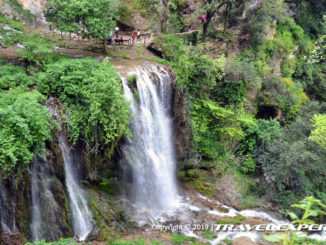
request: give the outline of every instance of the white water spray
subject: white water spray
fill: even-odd
[[[151,211],[157,214],[173,209],[178,203],[178,197],[175,173],[175,159],[174,146],[172,136],[172,124],[170,116],[170,108],[172,93],[171,79],[168,72],[153,65],[147,65],[137,68],[131,75],[137,76],[136,87],[133,94],[125,78],[123,81],[123,85],[126,99],[131,101],[130,110],[132,114],[130,128],[133,136],[127,139],[127,143],[124,147],[124,157],[129,165],[132,167],[134,200],[135,200],[137,209]]]
[[[66,179],[65,180],[69,196],[70,211],[71,213],[74,232],[79,241],[84,241],[92,230],[92,216],[88,206],[84,191],[79,184],[79,180],[74,171],[74,167],[75,163],[69,147],[65,136],[61,130],[58,135],[58,140],[64,162]],[[53,104],[53,101],[50,99],[48,103],[51,105],[49,107],[52,114],[61,126],[63,125],[61,119],[60,115],[57,109]]]

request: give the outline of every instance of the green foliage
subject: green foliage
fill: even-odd
[[[210,230],[207,230],[203,231],[203,237],[207,239],[212,240],[218,237],[217,236],[217,235],[213,232]]]
[[[301,62],[297,63],[295,72],[294,73],[293,78],[301,82],[310,98],[319,100],[320,101],[326,101],[326,74],[325,70],[326,68],[326,64],[324,63],[316,63],[312,64],[307,62],[306,60],[302,60]]]
[[[315,142],[325,149],[326,149],[326,114],[316,114],[312,119],[313,126],[314,128],[311,132],[309,139]]]
[[[245,217],[239,214],[240,215],[238,215],[233,218],[226,220],[219,220],[219,222],[217,223],[222,224],[241,224],[243,219],[245,219]]]
[[[71,139],[75,142],[79,139],[83,139],[91,149],[90,150],[95,154],[98,147],[102,148],[106,145],[114,147],[116,142],[128,131],[129,118],[128,105],[123,94],[119,76],[107,59],[101,63],[94,59],[88,58],[73,60],[68,59],[60,62],[49,65],[44,73],[40,74],[39,79],[38,87],[40,91],[48,95],[57,96],[64,105],[67,115],[66,119]]]
[[[256,68],[250,63],[242,61],[233,60],[229,60],[226,65],[225,70],[225,78],[224,78],[227,83],[240,83],[244,84],[246,88],[260,88],[262,83],[261,79],[258,74]]]
[[[128,83],[132,86],[134,86],[135,85],[137,81],[137,77],[135,76],[129,76],[127,79]]]
[[[26,74],[26,69],[23,67],[19,66],[15,66],[11,64],[7,64],[7,65],[0,66],[0,90],[3,89],[7,89],[21,85],[25,85],[29,86],[33,84],[33,79]]]
[[[13,171],[14,170],[19,171],[27,169],[29,164],[34,156],[39,155],[43,149],[47,140],[51,139],[51,131],[53,127],[51,117],[46,107],[41,104],[45,99],[39,92],[35,91],[31,92],[26,88],[19,87],[5,92],[1,92],[0,101],[0,155],[0,164],[1,174],[0,178]]]
[[[19,17],[25,19],[29,21],[32,21],[36,16],[31,13],[30,10],[24,9],[23,8],[20,3],[16,0],[4,0],[4,2],[5,2],[11,6],[20,16],[17,17]],[[17,16],[14,16],[15,19]]]
[[[247,154],[244,158],[245,159],[241,162],[240,169],[241,172],[247,174],[251,174],[255,172],[256,168],[256,161],[252,156],[251,154]]]
[[[323,15],[325,15],[326,7],[325,0],[317,1],[313,1],[311,0],[307,1],[291,0],[289,5],[295,13],[294,17],[298,25],[300,25],[308,35],[315,39],[326,31],[325,27],[322,21]]]
[[[261,45],[266,42],[266,38],[270,31],[270,26],[274,20],[281,20],[284,16],[285,11],[285,7],[282,0],[273,1],[275,0],[267,0],[262,2],[262,5],[258,8],[249,22],[249,31],[251,35],[251,43],[253,47]]]
[[[221,85],[216,87],[214,94],[216,98],[216,101],[221,103],[221,105],[226,106],[234,105],[237,106],[241,105],[243,101],[247,95],[247,90],[245,86],[241,83],[230,83],[226,82]]]
[[[172,35],[160,35],[162,36],[155,37],[153,41],[162,51],[163,58],[167,59],[168,60],[175,60],[182,56],[183,55],[185,51],[185,47],[183,43],[183,39],[179,37]]]
[[[143,17],[148,18],[149,18],[151,14],[157,14],[159,11],[159,1],[157,0],[135,0],[133,4],[136,8],[140,9],[140,12]]]
[[[29,62],[31,64],[35,63],[35,64],[40,66],[45,65],[45,61],[46,57],[50,56],[54,49],[53,45],[39,35],[24,35],[23,40],[20,41],[24,48],[18,49],[17,53],[20,57],[21,60]]]
[[[234,140],[240,140],[245,136],[241,126],[247,126],[254,122],[251,116],[240,110],[236,111],[222,107],[210,100],[194,100],[193,109],[191,114],[192,118],[192,126],[194,141],[197,147],[197,150],[206,157],[212,159],[216,158],[224,152],[224,148]],[[224,142],[223,146],[220,141]]]
[[[315,43],[315,47],[308,58],[309,63],[313,63],[324,62],[326,59],[326,35],[323,35],[319,37],[319,38]],[[325,23],[326,21],[326,14],[325,16]]]
[[[142,239],[138,239],[132,242],[133,241],[123,241],[120,239],[118,239],[113,242],[106,243],[109,245],[144,245],[146,243],[146,239],[144,238],[140,238]],[[153,240],[152,238],[151,243],[148,244],[151,245],[164,245],[164,243],[162,242],[160,242],[154,239]]]
[[[216,81],[222,79],[224,75],[224,61],[221,59],[217,59],[215,60],[210,57],[206,55],[199,56],[195,54],[189,54],[183,56],[179,58],[177,62],[174,66],[174,70],[177,76],[179,86],[187,91],[189,97],[197,98],[207,98],[210,92],[216,84]]]
[[[269,191],[272,195],[272,200],[281,204],[284,206],[288,206],[304,196],[310,195],[319,192],[326,192],[326,187],[324,177],[326,173],[324,167],[324,160],[326,156],[326,151],[320,146],[309,139],[311,128],[310,120],[315,113],[324,113],[326,107],[318,105],[318,103],[309,103],[304,106],[300,115],[296,121],[284,129],[284,133],[279,137],[270,142],[259,156],[257,162],[262,167],[264,179],[269,185]]]
[[[326,215],[326,212],[321,209],[326,209],[326,205],[324,205],[321,201],[317,199],[312,196],[309,196],[300,201],[300,204],[294,204],[290,207],[302,209],[301,210],[305,211],[300,219],[294,212],[289,212],[289,217],[293,220],[292,223],[300,225],[307,224],[316,224],[311,218],[315,218],[319,215]],[[317,240],[303,237],[301,233],[299,236],[298,232],[290,231],[290,234],[284,233],[281,235],[265,235],[264,237],[267,241],[274,242],[282,242],[283,245],[295,245],[299,244],[310,245],[325,244],[322,242],[318,242]]]
[[[292,119],[299,113],[302,106],[308,99],[307,95],[303,92],[303,88],[301,88],[299,84],[294,83],[291,79],[286,78],[282,79],[278,77],[271,77],[265,81],[263,85],[262,90],[259,97],[260,103],[264,105],[273,105],[279,107],[288,119]]]
[[[171,238],[171,242],[176,245],[184,244],[186,242],[190,240],[191,240],[191,238],[186,236],[182,234],[172,234]]]
[[[261,79],[256,69],[253,64],[243,61],[239,61],[232,59],[226,63],[225,72],[225,76],[222,83],[218,85],[213,93],[214,93],[216,100],[226,106],[229,105],[240,105],[243,101],[247,94],[247,89],[257,89],[261,87]]]
[[[48,2],[48,7],[46,11],[46,17],[48,21],[53,23],[55,27],[59,29],[60,31],[80,34],[84,37],[103,40],[111,29],[112,31],[115,24],[112,18],[115,17],[118,7],[113,0],[98,0],[92,1],[82,0],[52,0]]]
[[[241,146],[241,150],[242,152],[256,155],[260,150],[275,139],[281,136],[283,131],[282,130],[280,125],[278,121],[274,120],[270,120],[258,119],[253,124],[249,125],[250,126],[244,130],[246,136],[245,136],[244,140],[240,142]]]
[[[90,243],[81,242],[83,243],[78,242],[78,243],[73,240],[75,239],[69,238],[60,238],[60,240],[55,242],[45,242],[44,240],[37,242],[30,242],[24,244],[27,245],[78,245],[76,244],[81,245],[85,245]]]
[[[295,66],[295,59],[293,58],[289,58],[288,56],[284,59],[283,60],[281,66],[281,71],[283,76],[286,77],[292,77],[293,72],[294,74]]]
[[[182,15],[177,11],[171,11],[171,13],[167,22],[166,21],[166,25],[163,27],[165,28],[167,33],[177,33],[182,31],[183,23]]]
[[[25,26],[20,22],[15,22],[7,19],[9,26],[17,30],[5,29],[0,27],[0,34],[3,38],[0,39],[0,46],[5,47],[16,45],[21,45],[16,53],[19,57],[21,61],[24,61],[28,63],[28,65],[36,65],[39,67],[44,67],[44,65],[52,62],[61,55],[53,55],[54,50],[54,46],[50,38],[44,35],[36,34],[30,34],[26,32],[20,32]]]

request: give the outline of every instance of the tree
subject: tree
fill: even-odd
[[[309,138],[311,140],[317,143],[322,147],[325,149],[326,149],[326,114],[316,114],[312,119],[314,130],[313,129]]]
[[[202,42],[205,42],[208,28],[213,18],[218,11],[223,8],[225,9],[224,12],[223,16],[224,22],[224,31],[225,33],[227,27],[229,24],[230,15],[234,12],[235,9],[239,9],[243,7],[246,0],[242,0],[238,1],[234,0],[204,0],[203,4],[203,8],[206,14],[206,18],[204,22],[203,23]]]
[[[326,60],[326,35],[321,35],[315,44],[315,47],[310,56],[309,58],[308,56],[308,62],[311,63],[325,62]],[[324,23],[325,29],[326,27],[326,15],[323,16]]]
[[[63,104],[66,111],[66,120],[70,138],[75,142],[78,140],[85,142],[89,152],[96,154],[99,150],[110,148],[112,150],[119,139],[129,131],[128,127],[129,123],[129,114],[128,103],[125,99],[122,88],[121,79],[107,59],[104,59],[102,63],[94,59],[88,58],[83,59],[66,59],[47,66],[46,72],[39,74],[38,88],[43,94],[57,96]]]
[[[44,147],[46,141],[51,139],[51,131],[53,127],[51,116],[46,107],[42,104],[45,99],[39,92],[35,90],[31,93],[27,87],[18,87],[5,92],[1,92],[0,97],[0,176],[0,180],[6,177],[15,170],[18,172],[27,169],[30,162],[34,156],[40,154]]]
[[[325,163],[326,151],[320,146],[309,139],[312,127],[311,119],[315,113],[325,113],[325,104],[319,105],[319,102],[310,102],[303,107],[299,117],[290,125],[284,129],[284,133],[279,137],[268,143],[266,148],[258,157],[258,167],[261,167],[263,179],[268,183],[268,193],[273,201],[287,206],[297,201],[301,197],[313,194],[325,201],[326,182],[325,181],[326,172],[324,167]]]
[[[285,6],[283,0],[264,0],[259,8],[258,8],[249,22],[249,31],[251,35],[251,44],[255,47],[264,44],[266,40],[266,36],[270,33],[270,27],[273,21],[280,21],[285,15]]]
[[[105,39],[109,31],[113,29],[115,24],[113,18],[117,9],[114,0],[95,0],[91,1],[85,0],[50,0],[46,12],[46,16],[47,20],[53,23],[55,27],[64,32],[74,33],[80,35],[84,38],[93,38],[99,40],[103,40],[104,51],[106,51]]]

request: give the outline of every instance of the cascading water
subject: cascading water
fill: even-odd
[[[127,81],[123,78],[123,85],[126,99],[131,101],[130,110],[132,114],[130,128],[133,136],[128,138],[123,150],[126,162],[131,166],[133,175],[133,193],[136,204],[138,210],[151,210],[156,213],[170,210],[178,204],[178,197],[175,173],[175,159],[174,146],[172,138],[172,124],[170,116],[170,104],[172,93],[171,78],[168,72],[161,68],[158,68],[154,65],[146,65],[141,67],[137,67],[134,73],[130,74],[137,77],[136,84],[137,90],[134,95],[128,85]]]
[[[75,236],[76,235],[80,241],[84,241],[92,229],[92,223],[91,221],[92,217],[91,213],[88,208],[88,206],[83,189],[78,184],[77,178],[74,174],[73,167],[73,159],[69,148],[64,137],[60,134],[58,137],[59,143],[64,161],[65,165],[66,181],[66,185],[68,190],[70,201],[70,205],[73,224]]]
[[[16,203],[15,184],[15,180],[11,181],[10,188],[6,188],[1,182],[0,185],[0,234],[10,235],[16,233],[18,230],[16,226],[16,217],[15,213],[16,209]]]
[[[67,143],[67,139],[62,131],[58,133],[58,140],[64,162],[66,179],[65,180],[69,196],[69,202],[75,236],[81,241],[84,241],[92,230],[92,216],[88,206],[84,191],[79,184],[79,180],[74,171],[74,159],[72,155],[71,151]],[[48,102],[51,113],[61,126],[63,125],[60,116],[59,112],[56,107],[51,105],[51,98]]]
[[[5,189],[1,184],[0,186],[0,220],[1,230],[3,234],[11,234],[12,232],[11,226],[10,223],[10,219],[8,211],[9,210],[7,196]]]
[[[45,152],[43,153],[42,159],[38,157],[35,157],[32,162],[31,185],[32,207],[32,220],[31,224],[32,240],[35,241],[39,241],[44,239],[50,241],[54,241],[58,239],[64,235],[60,227],[61,219],[61,207],[57,203],[50,188],[51,181],[50,183],[49,167]]]

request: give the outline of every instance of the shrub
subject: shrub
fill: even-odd
[[[0,178],[16,169],[25,170],[35,155],[39,155],[43,149],[46,141],[51,139],[52,120],[46,107],[42,105],[44,98],[39,92],[35,90],[31,92],[26,88],[20,88],[11,89],[7,92],[1,92],[0,101],[0,165],[1,173]]]
[[[54,50],[54,49],[53,45],[46,40],[42,39],[40,36],[36,35],[25,35],[21,38],[20,42],[25,47],[20,49],[17,52],[21,60],[28,62],[30,64],[35,64],[40,66],[45,65],[44,59],[51,54]]]
[[[128,104],[124,97],[119,76],[107,59],[101,63],[95,59],[87,58],[74,60],[68,59],[47,66],[46,72],[40,74],[39,78],[38,87],[40,91],[47,95],[57,96],[63,104],[67,113],[66,118],[71,139],[75,142],[79,139],[83,139],[95,153],[98,148],[102,148],[106,145],[114,146],[117,141],[128,131],[129,117]]]
[[[0,66],[0,89],[7,89],[21,85],[28,85],[28,86],[33,84],[33,78],[28,76],[26,73],[26,69],[23,67],[19,66],[15,66],[12,64],[6,64],[8,65]]]
[[[264,151],[258,158],[257,163],[262,167],[264,179],[269,183],[269,188],[268,192],[272,194],[271,199],[285,206],[289,205],[299,200],[304,196],[319,192],[325,192],[326,188],[324,176],[326,175],[324,167],[324,160],[326,156],[326,151],[317,144],[309,139],[312,126],[310,120],[315,113],[325,113],[325,105],[322,106],[317,103],[307,103],[302,109],[299,118],[290,125],[284,129],[284,134],[267,144]]]
[[[183,39],[174,35],[160,35],[162,36],[155,37],[153,41],[158,48],[161,49],[164,58],[168,60],[175,60],[184,55],[185,49],[185,47],[183,43]]]
[[[278,106],[282,111],[288,119],[293,119],[300,111],[301,107],[308,99],[308,98],[299,84],[294,83],[291,79],[286,78],[282,79],[278,77],[271,77],[265,81],[259,99],[261,104],[271,105]]]

